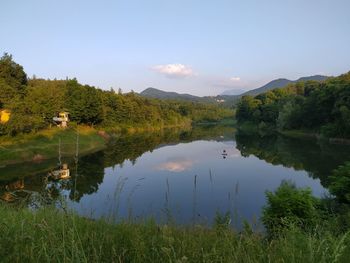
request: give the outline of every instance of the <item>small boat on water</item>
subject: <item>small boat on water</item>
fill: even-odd
[[[224,151],[223,149],[223,153],[221,154],[223,157],[223,159],[227,159],[226,158],[228,154],[225,149]]]

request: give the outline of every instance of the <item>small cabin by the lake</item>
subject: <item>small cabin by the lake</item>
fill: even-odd
[[[2,123],[3,124],[8,122],[10,118],[10,117],[11,114],[9,110],[0,110],[0,123]]]
[[[53,120],[54,121],[56,122],[58,126],[63,128],[67,127],[69,120],[69,113],[67,112],[61,112],[57,115],[59,116],[54,117]]]

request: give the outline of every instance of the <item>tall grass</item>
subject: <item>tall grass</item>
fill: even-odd
[[[270,240],[260,233],[254,233],[250,231],[236,232],[229,228],[217,226],[209,229],[198,225],[190,226],[157,225],[153,220],[138,223],[124,222],[112,225],[105,220],[96,221],[80,217],[70,212],[64,212],[48,207],[40,209],[34,212],[25,208],[11,208],[6,205],[0,205],[0,262],[319,262],[348,262],[350,255],[349,244],[350,240],[349,233],[338,236],[333,235],[320,229],[307,233],[292,227]]]

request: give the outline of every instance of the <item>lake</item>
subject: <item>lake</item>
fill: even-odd
[[[233,127],[208,125],[195,127],[191,131],[171,130],[117,137],[113,138],[105,150],[80,157],[77,161],[72,158],[63,160],[69,170],[71,178],[63,180],[51,180],[47,178],[48,173],[56,168],[57,160],[49,160],[39,163],[26,163],[18,165],[12,165],[0,168],[0,195],[3,200],[14,203],[24,203],[33,208],[51,203],[72,209],[81,215],[96,219],[103,217],[115,221],[123,219],[134,220],[141,220],[152,217],[160,223],[199,224],[209,225],[213,223],[216,213],[231,213],[231,225],[239,229],[244,219],[261,229],[259,218],[263,207],[266,203],[265,192],[275,190],[283,180],[290,180],[300,187],[310,187],[315,196],[321,197],[327,194],[328,177],[333,169],[347,160],[350,155],[350,146],[332,145],[309,139],[294,139],[276,135],[270,136],[262,136],[254,134],[242,134]]]

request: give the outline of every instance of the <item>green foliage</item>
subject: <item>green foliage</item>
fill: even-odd
[[[272,234],[279,231],[289,225],[294,225],[299,226],[305,229],[315,226],[318,217],[316,209],[316,200],[312,195],[311,189],[308,188],[304,189],[297,189],[293,183],[284,180],[279,187],[274,193],[269,191],[266,192],[267,202],[267,206],[263,210],[262,220],[269,233]]]
[[[340,166],[336,169],[334,170],[332,175],[330,177],[330,184],[329,189],[332,195],[333,194],[340,202],[350,203],[350,162],[346,162],[345,164]]]
[[[337,137],[350,138],[350,72],[335,78],[330,78],[323,82],[310,81],[291,84],[283,88],[273,90],[255,97],[246,96],[242,98],[238,104],[236,118],[240,124],[247,121],[256,123],[258,126],[262,121],[271,127],[276,127],[281,130],[298,129],[304,129],[316,131],[328,137]]]

